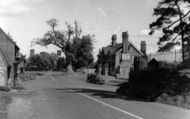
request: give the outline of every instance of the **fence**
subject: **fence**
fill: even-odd
[[[160,53],[149,54],[148,57],[149,61],[154,58],[155,59],[159,62],[159,67],[162,68],[172,69],[176,69],[181,67],[182,59],[182,52],[180,51],[172,51],[168,52]]]
[[[171,51],[171,52],[157,53],[149,54],[148,57],[149,60],[153,59],[153,58],[157,60],[158,61],[160,61],[170,63],[177,63],[178,64],[182,62],[182,52],[180,51]]]

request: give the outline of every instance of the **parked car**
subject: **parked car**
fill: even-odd
[[[87,81],[88,83],[101,84],[105,84],[105,80],[102,80],[104,79],[99,76],[101,75],[95,74],[88,74],[87,77]]]

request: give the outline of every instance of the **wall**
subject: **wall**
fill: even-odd
[[[11,67],[10,78],[8,79],[9,81],[8,80],[9,85],[13,85],[12,84],[15,78],[15,71],[16,73],[14,64],[15,60],[15,44],[11,41],[10,41],[5,33],[0,29],[0,46],[6,53],[10,61]]]
[[[129,52],[131,55],[131,61],[130,62],[133,67],[134,61],[134,57],[136,56],[140,56],[142,55],[138,53],[140,52],[137,52],[130,44]],[[122,51],[121,51],[116,55],[115,60],[115,68],[116,68],[120,65],[121,59],[121,57]]]
[[[6,86],[7,76],[7,68],[5,62],[0,54],[0,86]]]
[[[15,60],[15,45],[10,41],[8,39],[7,35],[0,31],[0,46],[3,50],[4,48],[4,50],[7,54],[8,55],[10,60],[13,61]]]
[[[118,53],[115,57],[115,69],[120,65],[121,55],[121,53]]]
[[[182,62],[182,52],[180,51],[175,51],[177,52],[172,51],[170,52],[160,53],[156,53],[150,54],[148,55],[149,59],[150,60],[154,58],[158,61],[162,61],[170,63],[176,62],[175,61],[179,63]]]
[[[141,55],[133,46],[132,47],[130,43],[129,51],[130,55],[130,59],[128,60],[123,60],[122,62],[121,58],[122,60],[122,51],[116,55],[116,64],[115,62],[116,67],[119,66],[120,66],[120,76],[118,77],[125,79],[126,79],[130,76],[129,75],[130,70],[134,68],[134,57],[137,56],[141,56]]]

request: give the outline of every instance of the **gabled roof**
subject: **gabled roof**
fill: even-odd
[[[0,33],[4,34],[6,36],[7,40],[8,40],[12,43],[14,44],[17,49],[20,49],[16,43],[17,42],[15,42],[10,38],[8,36],[0,27]]]
[[[5,61],[7,68],[9,65],[10,67],[13,61],[11,61],[5,51],[1,48],[0,49],[0,55],[3,59]]]
[[[111,55],[115,55],[121,52],[123,47],[123,44],[121,43],[119,43],[113,46],[109,45],[110,46],[104,47],[103,46],[102,51],[105,55],[109,55],[107,54]],[[139,54],[143,55],[143,54],[133,43],[129,41],[129,45],[135,49]]]
[[[122,47],[122,44],[120,43],[118,44],[117,44],[113,46],[110,45],[106,47],[103,47],[102,50],[105,55],[109,54],[112,55],[116,54]]]

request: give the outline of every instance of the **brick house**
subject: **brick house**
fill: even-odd
[[[15,80],[17,77],[17,72],[19,60],[18,58],[19,54],[19,48],[15,42],[0,28],[0,64],[1,62],[0,69],[1,74],[0,79],[0,85],[3,86],[14,86],[15,84]]]
[[[98,56],[98,59],[95,66],[97,70],[97,72],[101,72],[103,74],[107,75],[111,75],[115,76],[117,73],[120,78],[128,78],[128,74],[131,69],[134,69],[134,64],[135,60],[139,58],[144,59],[139,61],[143,62],[145,63],[139,63],[141,64],[140,68],[142,69],[147,67],[147,61],[145,57],[146,55],[146,45],[145,41],[142,41],[141,44],[141,50],[138,49],[133,43],[128,40],[128,34],[127,32],[123,32],[122,35],[122,43],[117,43],[117,38],[116,34],[113,35],[111,39],[111,45],[109,45],[100,49]]]

